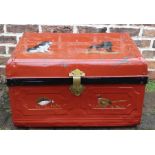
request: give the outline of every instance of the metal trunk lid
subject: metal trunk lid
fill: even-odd
[[[17,46],[7,64],[7,69],[6,67],[7,74],[7,78],[69,78],[69,73],[76,69],[78,69],[84,72],[86,77],[133,77],[142,76],[142,77],[147,75],[147,66],[138,49],[128,34],[124,33],[98,33],[86,34],[54,33],[25,33],[19,42]],[[52,46],[49,46],[48,51],[42,52],[29,52],[29,49],[33,49],[38,45],[43,42],[48,42],[52,42]],[[99,47],[104,43],[111,43],[111,49],[106,49],[103,47]]]

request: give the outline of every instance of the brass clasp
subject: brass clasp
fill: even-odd
[[[85,73],[82,71],[78,69],[76,69],[71,72],[69,74],[70,77],[73,77],[73,85],[70,86],[70,89],[72,93],[76,96],[78,96],[83,92],[84,88],[84,87],[81,83],[81,77],[85,76]]]

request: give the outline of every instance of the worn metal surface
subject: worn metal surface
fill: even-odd
[[[45,78],[60,78],[69,78],[69,73],[74,70],[79,69],[85,73],[85,78],[79,77],[73,75],[72,82],[73,86],[77,88],[73,90],[75,94],[71,93],[69,84],[55,85],[38,85],[18,86],[16,85],[9,87],[9,92],[13,121],[17,126],[34,127],[68,126],[130,126],[139,124],[141,118],[144,94],[145,87],[145,83],[142,82],[138,83],[132,83],[134,80],[130,83],[122,82],[123,80],[118,81],[118,78],[129,78],[133,77],[134,79],[147,77],[147,66],[138,49],[127,34],[114,33],[110,34],[59,34],[45,33],[41,34],[33,33],[26,33],[22,38],[16,48],[12,56],[7,63],[6,71],[7,79],[30,79],[34,82],[39,83],[41,78],[48,80]],[[109,78],[107,77],[114,78],[118,83],[105,83],[84,85],[84,90],[80,88],[84,78],[90,79],[91,78]],[[26,50],[44,41],[48,41],[52,42],[52,46],[49,47],[47,52],[35,53],[30,53]],[[109,51],[106,51],[106,54],[102,53],[105,49],[99,48],[98,53],[88,53],[88,48],[92,45],[97,45],[103,42],[111,42],[112,46]],[[98,98],[105,98],[112,101],[118,100],[109,105],[101,106],[98,102]],[[41,98],[46,98],[54,102],[51,104],[46,104],[39,105],[37,101]],[[82,93],[79,91],[83,90]],[[116,54],[111,54],[116,52]]]
[[[131,39],[128,34],[119,33],[97,34],[70,34],[48,33],[25,33],[23,37],[20,40],[11,58],[8,62],[6,69],[7,78],[14,78],[21,77],[19,78],[28,77],[35,77],[39,78],[44,77],[48,78],[49,77],[68,77],[68,74],[73,70],[77,68],[85,72],[86,77],[97,77],[108,76],[106,77],[115,76],[139,76],[137,75],[145,76],[147,73],[147,65],[141,55],[138,49],[134,43]],[[112,51],[105,54],[101,54],[102,50],[95,53],[90,54],[86,52],[91,45],[99,43],[105,41],[103,40],[113,42]],[[36,45],[45,40],[51,41],[53,44],[46,53],[28,53],[27,49]],[[117,54],[111,54],[115,52]]]
[[[110,130],[155,130],[155,105],[154,100],[155,92],[151,92],[153,93],[146,93],[145,96],[144,102],[143,113],[141,123],[140,125],[129,127],[94,127],[96,128],[92,127],[81,128],[77,127],[65,127],[57,128],[59,127],[51,128],[23,128],[15,127],[13,124],[11,117],[11,115],[8,111],[8,109],[1,109],[0,114],[0,129],[3,130],[37,130],[35,129],[40,130],[75,130]]]

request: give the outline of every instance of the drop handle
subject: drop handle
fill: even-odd
[[[41,106],[43,106],[54,103],[54,100],[46,98],[41,98],[37,100],[37,104]]]

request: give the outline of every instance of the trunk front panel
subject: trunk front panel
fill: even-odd
[[[141,113],[144,93],[144,85],[100,85],[89,85],[85,86],[84,92],[80,96],[76,96],[72,94],[67,85],[61,86],[24,86],[26,87],[18,86],[10,87],[10,97],[12,105],[13,115],[14,122],[22,121],[26,121],[30,122],[34,119],[42,122],[40,125],[47,126],[43,122],[47,122],[52,125],[56,125],[54,120],[57,120],[57,124],[61,125],[61,123],[66,122],[66,126],[70,124],[74,126],[79,124],[78,122],[83,121],[87,126],[91,121],[93,126],[94,122],[102,121],[99,123],[103,126],[108,119],[114,119],[116,124],[119,125],[119,121],[126,121],[125,119],[127,118],[132,120],[134,118],[140,120]],[[44,105],[40,105],[38,104],[41,99],[51,100],[50,104]]]

